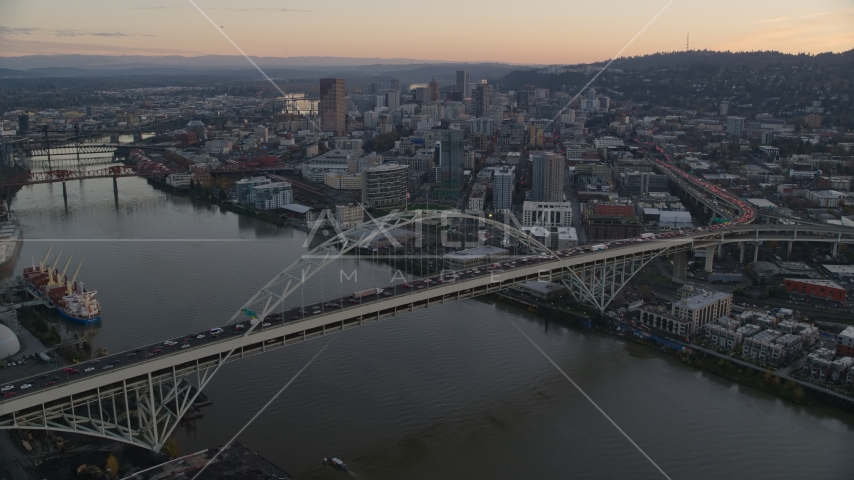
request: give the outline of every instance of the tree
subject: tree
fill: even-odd
[[[110,454],[107,460],[106,465],[106,471],[112,473],[113,475],[117,475],[119,471],[119,463],[114,455]]]

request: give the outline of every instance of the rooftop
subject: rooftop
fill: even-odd
[[[556,291],[560,291],[565,288],[561,285],[550,282],[533,281],[529,281],[524,284],[524,287],[528,289],[537,291],[544,294],[548,294]]]
[[[470,257],[494,255],[509,254],[508,250],[497,247],[486,245],[482,246],[451,253],[445,255],[445,257]]]
[[[754,205],[761,208],[776,208],[777,205],[770,201],[766,199],[760,198],[752,198],[747,200]]]
[[[722,292],[715,292],[708,291],[685,298],[674,304],[674,306],[678,305],[692,309],[696,309],[704,307],[732,296],[731,294]]]
[[[843,287],[834,281],[830,280],[818,279],[812,279],[790,278],[785,278],[784,281],[792,281],[807,284],[826,287],[838,289],[843,289]]]
[[[854,275],[854,266],[850,265],[823,265],[824,269],[833,274],[848,276]]]

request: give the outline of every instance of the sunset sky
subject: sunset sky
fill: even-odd
[[[434,0],[427,2],[336,0],[196,0],[197,4],[250,56],[327,56],[405,58],[458,61],[496,61],[512,63],[545,64],[600,61],[613,57],[669,0],[607,0],[589,1],[545,0],[530,2],[499,0]],[[217,54],[235,55],[236,51],[187,0],[30,0],[24,1],[0,0],[0,56],[79,53],[86,54],[194,55]],[[789,53],[843,51],[854,48],[854,0],[677,0],[624,52],[624,56],[685,49],[686,34],[690,32],[691,48],[721,50],[777,50]]]

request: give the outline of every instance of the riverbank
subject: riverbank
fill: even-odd
[[[652,335],[637,335],[633,333],[636,329],[621,323],[622,328],[614,328],[613,323],[587,315],[585,311],[575,312],[568,308],[563,308],[556,304],[539,301],[511,292],[505,291],[491,294],[485,298],[533,313],[550,321],[560,321],[565,327],[596,331],[641,345],[678,360],[685,365],[777,397],[795,404],[805,406],[823,405],[836,407],[849,412],[854,412],[854,403],[819,390],[809,385],[805,386],[797,380],[767,369],[763,371],[728,358],[703,351],[696,346],[684,345],[658,338]]]
[[[222,210],[231,212],[265,221],[273,224],[279,226],[285,225],[285,217],[281,214],[257,211],[253,209],[240,205],[228,199],[224,194],[224,190],[219,190],[208,187],[196,187],[186,190],[176,189],[156,181],[152,179],[148,179],[148,184],[157,189],[175,195],[189,197],[192,201],[217,206]]]
[[[624,328],[612,328],[606,325],[605,332],[653,349],[677,359],[683,364],[765,393],[771,394],[795,404],[803,406],[825,405],[835,407],[848,412],[854,412],[854,401],[825,392],[815,387],[788,376],[785,372],[766,369],[704,349],[695,345],[670,342],[651,335],[638,335],[636,329],[623,324]]]

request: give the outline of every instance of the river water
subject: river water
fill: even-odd
[[[224,367],[206,390],[214,405],[204,408],[205,417],[174,432],[185,453],[224,443],[324,345],[333,343],[240,437],[241,441],[301,479],[340,478],[340,474],[319,465],[320,458],[333,454],[345,460],[359,477],[368,479],[503,478],[662,478],[658,471],[515,329],[516,324],[559,364],[668,475],[675,479],[762,478],[851,478],[854,470],[854,416],[830,408],[798,406],[687,367],[647,349],[619,339],[547,323],[533,315],[482,301],[468,300],[403,315],[390,320],[236,362]],[[261,286],[305,251],[306,233],[246,218],[152,188],[142,178],[119,179],[119,206],[114,204],[111,180],[90,180],[68,184],[68,211],[64,210],[61,185],[39,185],[22,188],[13,204],[22,222],[26,238],[14,272],[43,257],[49,246],[75,254],[69,273],[84,259],[79,278],[99,292],[104,318],[100,326],[80,330],[98,346],[114,351],[222,324]],[[359,266],[363,281],[392,274],[385,267],[363,262]]]

